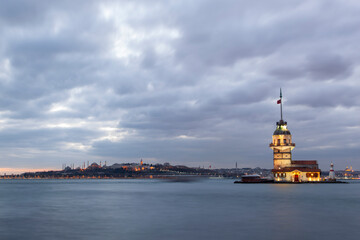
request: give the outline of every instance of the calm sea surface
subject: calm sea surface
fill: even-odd
[[[151,239],[310,239],[360,239],[360,186],[359,182],[353,184],[285,185],[259,184],[249,185],[233,184],[233,180],[207,180],[183,183],[157,180],[0,180],[0,239]]]

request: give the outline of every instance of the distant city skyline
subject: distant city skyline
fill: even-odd
[[[318,160],[319,166],[325,172],[333,161],[337,170],[350,166],[360,170],[360,120],[360,57],[356,51],[360,37],[358,29],[360,5],[359,1],[312,1],[308,0],[242,1],[235,0],[221,1],[90,1],[2,1],[0,12],[0,150],[0,172],[20,172],[24,170],[60,169],[63,163],[79,165],[85,161],[95,162],[106,161],[110,164],[125,162],[138,162],[140,158],[149,163],[162,163],[181,164],[193,167],[210,165],[215,168],[248,167],[272,168],[272,153],[268,146],[280,115],[278,100],[280,87],[283,92],[283,115],[297,145],[293,153],[294,159]]]

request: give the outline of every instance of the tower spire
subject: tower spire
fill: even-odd
[[[282,91],[280,87],[280,108],[281,112],[280,110],[281,114],[281,121],[283,121],[282,105]]]

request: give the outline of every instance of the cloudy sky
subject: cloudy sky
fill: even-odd
[[[322,169],[327,170],[330,162],[334,160],[336,169],[343,169],[348,165],[360,169],[360,57],[359,53],[360,31],[360,1],[304,0],[243,1],[239,0],[127,1],[22,1],[0,1],[0,172],[13,172],[31,169],[59,169],[63,163],[79,165],[85,161],[106,161],[110,164],[137,161],[141,158],[150,163],[184,164],[190,166],[234,167],[237,161],[239,167],[272,167],[272,151],[268,148],[276,121],[280,119],[279,107],[276,103],[281,86],[284,96],[284,117],[297,145],[292,154],[295,160],[317,159]]]

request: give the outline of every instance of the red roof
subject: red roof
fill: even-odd
[[[292,161],[292,164],[303,165],[316,165],[317,163],[317,161],[315,160],[301,160],[297,161]]]
[[[322,171],[319,169],[315,169],[303,167],[285,167],[287,168],[276,169],[272,169],[272,172],[292,172],[296,170],[300,171],[301,172],[318,172]]]

